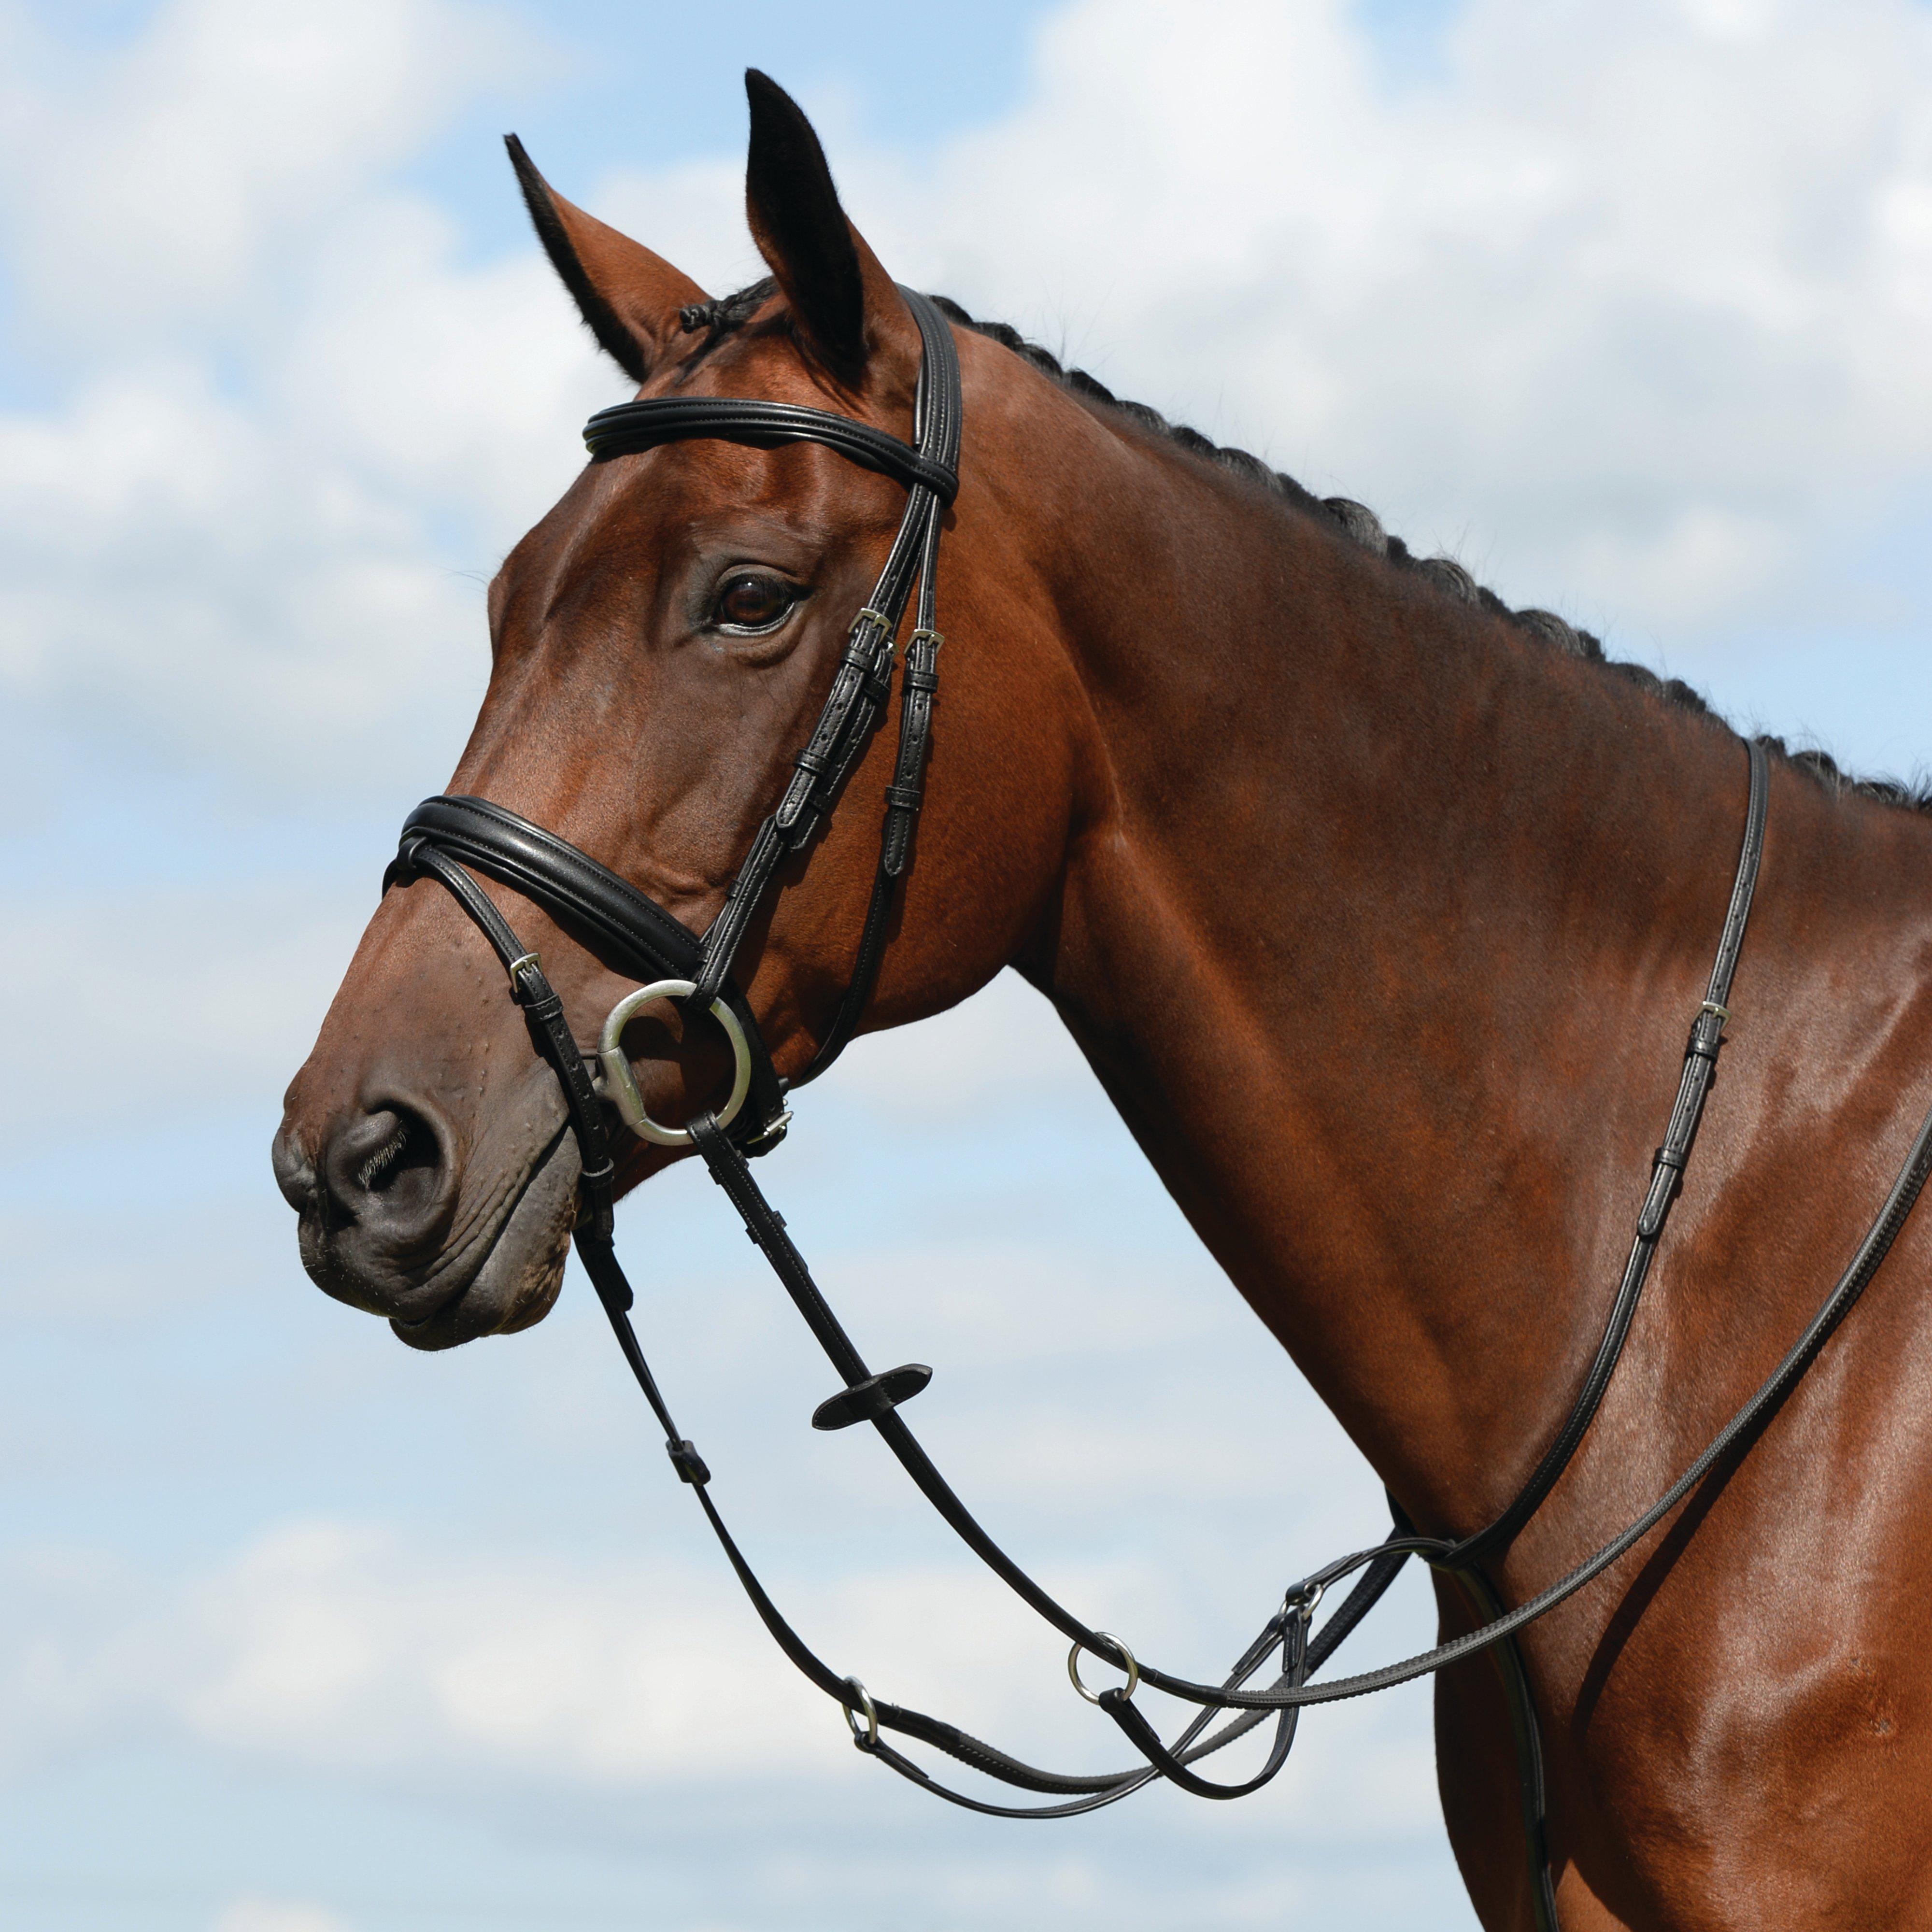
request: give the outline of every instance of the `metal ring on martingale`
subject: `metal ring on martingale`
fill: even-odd
[[[879,1725],[875,1708],[863,1684],[855,1678],[849,1677],[844,1681],[847,1688],[854,1694],[856,1702],[846,1702],[842,1706],[855,1744],[862,1750],[869,1750],[878,1744]],[[862,1711],[865,1722],[862,1728],[857,1719]]]
[[[623,1028],[640,1008],[656,1000],[683,1000],[696,992],[695,983],[686,979],[667,979],[649,984],[625,996],[613,1007],[603,1026],[597,1058],[603,1072],[599,1087],[627,1126],[647,1142],[679,1148],[692,1144],[688,1130],[664,1126],[649,1117],[630,1065],[619,1043]],[[720,1127],[728,1124],[740,1110],[748,1092],[752,1070],[751,1054],[745,1033],[735,1014],[722,999],[713,998],[709,1009],[729,1039],[734,1057],[734,1076],[729,1096],[715,1116]]]
[[[1130,1700],[1140,1680],[1140,1669],[1132,1651],[1122,1640],[1112,1633],[1096,1630],[1094,1636],[1112,1646],[1119,1654],[1116,1658],[1096,1649],[1095,1654],[1126,1670],[1127,1677],[1124,1694]],[[1078,1659],[1083,1648],[1088,1647],[1076,1641],[1070,1648],[1067,1668],[1071,1681],[1078,1694],[1088,1702],[1098,1706],[1100,1695],[1089,1690],[1079,1676]]]

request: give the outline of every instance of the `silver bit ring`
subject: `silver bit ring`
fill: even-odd
[[[613,1007],[603,1026],[597,1058],[602,1071],[598,1090],[611,1102],[625,1124],[645,1141],[670,1148],[692,1145],[693,1138],[687,1129],[666,1126],[650,1118],[631,1066],[619,1043],[622,1031],[634,1014],[644,1006],[656,1000],[682,1000],[696,993],[695,982],[683,979],[667,979],[650,983],[625,996]],[[727,1126],[741,1109],[749,1090],[752,1063],[747,1038],[736,1016],[722,998],[712,998],[708,1009],[726,1034],[734,1054],[734,1073],[729,1096],[715,1116],[719,1126]]]

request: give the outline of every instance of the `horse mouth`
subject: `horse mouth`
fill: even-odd
[[[428,1352],[443,1350],[486,1335],[510,1334],[533,1324],[548,1312],[561,1288],[575,1214],[580,1162],[574,1136],[565,1126],[529,1168],[516,1195],[474,1265],[454,1288],[428,1313],[412,1319],[389,1318],[396,1336],[412,1348]]]

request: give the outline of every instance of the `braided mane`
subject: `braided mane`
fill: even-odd
[[[1607,658],[1599,638],[1545,609],[1510,608],[1453,559],[1417,556],[1399,537],[1389,536],[1372,511],[1344,496],[1318,498],[1292,477],[1246,451],[1217,445],[1190,426],[1173,424],[1148,405],[1122,400],[1084,369],[1065,368],[1052,354],[1006,323],[976,320],[953,299],[937,296],[932,299],[951,321],[1012,352],[1049,380],[1282,498],[1305,513],[1328,519],[1353,542],[1457,602],[1479,606],[1555,650],[1596,664],[1678,708],[1701,715],[1716,716],[1704,696],[1679,678],[1662,678],[1641,664]],[[1844,772],[1828,753],[1818,748],[1790,748],[1780,737],[1762,734],[1757,742],[1835,795],[1856,795],[1921,812],[1932,812],[1932,780],[1909,785],[1891,778],[1862,778]],[[767,278],[728,296],[680,311],[686,332],[706,332],[699,355],[747,322],[775,290],[776,282]]]

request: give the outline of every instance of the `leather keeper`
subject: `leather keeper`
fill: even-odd
[[[1658,1237],[1682,1180],[1682,1167],[1660,1164],[1654,1167],[1652,1179],[1637,1224],[1637,1234],[1642,1240],[1653,1241]]]

